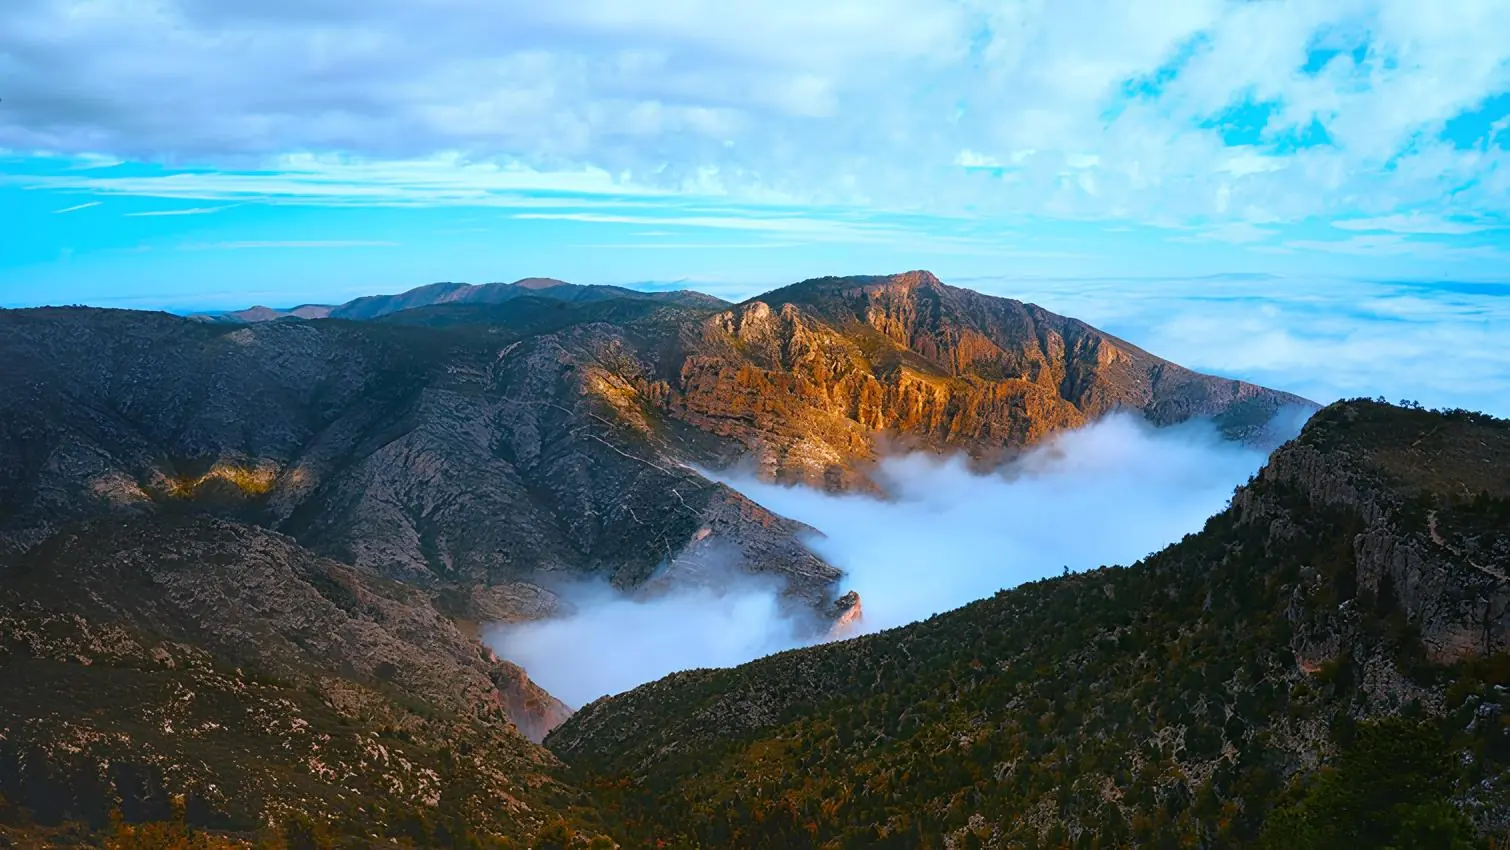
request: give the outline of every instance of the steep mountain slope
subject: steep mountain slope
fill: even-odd
[[[67,521],[103,514],[210,512],[289,533],[317,552],[419,584],[450,583],[469,588],[572,570],[598,572],[629,588],[672,559],[734,554],[747,569],[788,577],[793,595],[821,603],[837,573],[796,542],[801,526],[774,516],[668,458],[647,410],[658,389],[632,352],[652,347],[686,321],[683,308],[667,307],[631,323],[558,323],[553,332],[500,342],[484,329],[435,329],[333,322],[208,325],[156,314],[93,310],[49,310],[0,312],[0,555],[34,546]]]
[[[1114,409],[1138,410],[1156,424],[1170,424],[1194,417],[1212,417],[1234,438],[1261,438],[1264,427],[1281,408],[1315,409],[1305,399],[1239,382],[1194,373],[1081,323],[1026,304],[944,285],[926,271],[882,277],[821,278],[779,289],[713,316],[688,333],[672,400],[673,414],[701,429],[734,438],[770,477],[842,488],[865,485],[864,464],[878,454],[884,441],[966,451],[984,458],[1034,442],[1054,431],[1075,427]]]
[[[181,798],[185,816],[197,825],[247,833],[270,823],[331,820],[342,833],[361,836],[407,836],[425,842],[472,833],[523,838],[535,833],[551,813],[569,811],[580,795],[558,779],[558,764],[514,727],[539,735],[567,714],[564,707],[459,631],[416,589],[316,556],[265,530],[200,516],[90,523],[65,530],[0,573],[0,810],[0,824],[20,808],[45,829],[71,821],[102,829],[113,808],[132,821],[168,819],[173,798]]]
[[[1352,401],[1326,408],[1199,533],[1140,563],[1030,584],[909,627],[760,660],[734,669],[688,671],[587,706],[547,738],[546,745],[574,767],[635,845],[719,847],[1099,847],[1104,846],[1467,847],[1473,834],[1504,836],[1510,824],[1510,422],[1462,412],[1434,413]]]

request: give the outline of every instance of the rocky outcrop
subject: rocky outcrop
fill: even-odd
[[[1030,305],[947,286],[926,271],[881,278],[823,278],[780,289],[717,314],[690,330],[672,398],[672,413],[702,430],[738,440],[768,477],[845,489],[867,486],[864,464],[878,455],[882,441],[986,456],[1026,445],[1119,408],[1139,411],[1158,425],[1211,416],[1234,438],[1257,436],[1276,412],[1288,405],[1311,411],[1315,405],[1295,396],[1191,372],[1079,322]]]
[[[569,719],[572,713],[570,708],[532,682],[522,668],[510,662],[500,660],[490,653],[488,657],[496,665],[490,677],[502,696],[509,718],[519,732],[531,741],[538,744],[555,728]]]
[[[1273,454],[1261,477],[1276,490],[1244,489],[1234,501],[1245,523],[1272,523],[1275,535],[1286,535],[1284,494],[1297,494],[1318,508],[1338,508],[1358,516],[1359,524],[1351,540],[1352,562],[1331,582],[1345,588],[1337,602],[1348,603],[1356,596],[1396,614],[1415,631],[1427,660],[1440,665],[1510,652],[1510,582],[1499,530],[1483,524],[1497,522],[1494,505],[1510,496],[1510,482],[1501,471],[1510,464],[1503,423],[1458,412],[1449,417],[1355,401],[1319,413],[1302,438]],[[1344,651],[1367,655],[1369,638],[1330,620],[1310,628],[1325,634],[1333,658]],[[1327,654],[1302,649],[1303,655]]]
[[[839,597],[834,603],[836,614],[828,633],[828,639],[842,639],[855,635],[861,627],[863,620],[863,609],[861,597],[857,592],[851,590]]]

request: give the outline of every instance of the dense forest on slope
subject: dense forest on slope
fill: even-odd
[[[1360,401],[1328,407],[1200,532],[1130,568],[1108,568],[1029,584],[915,625],[839,643],[781,654],[733,669],[688,671],[585,707],[547,739],[547,746],[576,768],[633,847],[1203,847],[1470,846],[1510,829],[1510,469],[1510,423],[1463,412],[1434,413]]]

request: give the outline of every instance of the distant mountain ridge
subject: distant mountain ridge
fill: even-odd
[[[369,320],[406,310],[445,304],[500,304],[519,297],[531,296],[573,303],[618,299],[641,299],[649,301],[717,306],[726,303],[716,298],[687,290],[663,292],[647,292],[609,285],[578,285],[555,279],[534,277],[507,283],[475,284],[444,282],[422,286],[394,295],[363,296],[339,305],[305,305],[285,310],[261,306],[215,314],[196,314],[192,318],[208,321],[240,323],[254,323],[287,319],[308,319],[331,318],[355,320]]]
[[[312,319],[327,318],[335,307],[331,305],[306,304],[285,310],[258,305],[247,309],[214,313],[204,313],[192,314],[189,318],[211,322],[254,323],[287,319]]]

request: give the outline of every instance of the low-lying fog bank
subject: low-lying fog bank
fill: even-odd
[[[828,494],[806,487],[786,487],[726,473],[719,478],[773,511],[807,523],[823,532],[808,545],[846,573],[838,591],[857,590],[863,601],[862,631],[873,631],[915,621],[1034,579],[1107,565],[1131,563],[1199,529],[1265,461],[1263,450],[1221,440],[1209,422],[1156,430],[1133,416],[1117,415],[1043,443],[988,474],[973,473],[962,459],[916,454],[883,460],[878,476],[892,499]],[[558,590],[571,613],[552,620],[488,629],[484,638],[501,655],[524,666],[535,682],[574,707],[686,668],[732,665],[813,641],[810,632],[783,612],[773,585],[738,573],[735,564],[723,589],[679,589],[650,598],[621,594],[602,584],[569,585]],[[1300,421],[1291,416],[1282,426],[1293,434]]]

